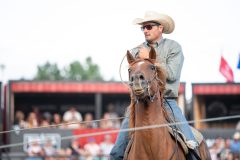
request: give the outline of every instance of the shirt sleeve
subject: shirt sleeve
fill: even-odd
[[[167,76],[167,80],[170,81],[177,81],[175,80],[180,79],[181,71],[183,65],[184,59],[184,57],[181,46],[176,42],[172,44],[169,50],[169,53],[167,54],[166,63],[161,64],[163,65],[163,66],[166,70]]]

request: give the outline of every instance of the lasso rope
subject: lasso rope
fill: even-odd
[[[205,122],[218,121],[222,120],[235,119],[240,118],[240,115],[236,115],[234,116],[227,116],[214,118],[202,119],[198,120],[194,120],[183,122],[168,123],[164,124],[154,125],[148,125],[140,127],[133,128],[121,129],[120,130],[118,129],[109,131],[105,131],[93,133],[82,134],[80,135],[66,136],[61,138],[61,140],[67,140],[75,138],[80,138],[93,136],[109,134],[116,133],[125,132],[134,131],[138,131],[148,129],[158,128],[170,126],[181,125],[186,123],[191,124],[198,122],[201,123]],[[19,143],[3,145],[0,146],[0,149],[9,148],[13,147],[22,146],[25,144],[29,144],[29,142],[25,143]]]
[[[119,74],[121,82],[128,88],[129,88],[129,85],[123,81],[122,74],[121,75],[122,65],[124,60],[126,56],[127,55],[124,55],[121,61],[119,68]]]

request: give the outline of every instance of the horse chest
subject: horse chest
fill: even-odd
[[[150,131],[146,131],[135,133],[133,143],[129,153],[128,160],[165,160],[169,159],[169,158],[173,152],[172,148],[174,148],[168,136],[160,135],[155,133],[159,133],[159,129],[151,129]],[[172,158],[175,159],[175,158],[176,157]]]

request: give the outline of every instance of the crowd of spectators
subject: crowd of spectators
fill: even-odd
[[[212,159],[213,160],[239,160],[240,158],[240,133],[239,131],[235,132],[235,133],[232,138],[223,139],[222,137],[219,137],[215,139],[208,139],[206,140],[208,147],[209,145],[209,149]]]
[[[93,121],[94,119],[92,113],[87,113],[83,115],[74,107],[70,107],[62,116],[58,113],[54,113],[53,115],[48,112],[40,113],[38,109],[35,108],[28,114],[27,119],[22,111],[16,111],[15,118],[15,124],[20,128],[31,128],[43,126],[46,127],[74,129],[81,129],[100,128],[104,129],[111,128],[120,128],[120,120],[117,114],[113,110],[113,106],[109,106],[108,111],[103,114],[102,118],[99,122]],[[104,141],[100,143],[96,143],[95,137],[89,137],[87,142],[84,146],[80,146],[77,140],[72,140],[68,148],[62,149],[55,149],[49,140],[43,145],[33,142],[31,146],[28,149],[27,153],[30,159],[37,156],[44,156],[46,160],[53,160],[52,156],[59,156],[57,159],[56,157],[53,159],[61,160],[65,160],[65,157],[71,157],[70,160],[107,160],[110,152],[114,144],[111,135],[105,135]],[[240,160],[240,132],[238,131],[231,138],[225,139],[219,137],[215,139],[208,139],[206,140],[212,159],[213,160]]]
[[[74,107],[72,106],[65,112],[61,115],[57,113],[52,114],[49,112],[40,113],[37,107],[34,107],[32,111],[28,113],[27,117],[25,117],[25,114],[21,111],[20,110],[16,111],[15,115],[14,126],[18,128],[29,128],[44,127],[63,128],[67,129],[92,128],[119,128],[120,126],[120,119],[118,119],[118,115],[114,112],[112,110],[104,113],[100,122],[92,122],[94,119],[92,113],[88,113],[84,114],[84,119],[81,113]]]
[[[46,141],[46,142],[42,144],[39,140],[32,141],[29,145],[28,149],[27,150],[27,154],[28,158],[25,160],[43,160],[41,159],[48,160],[105,160],[109,159],[109,155],[114,143],[113,143],[111,135],[106,134],[103,141],[102,142],[98,144],[93,136],[88,138],[88,143],[87,143],[82,146],[80,146],[77,140],[78,139],[72,139],[68,147],[64,149],[65,148],[58,149],[55,147],[50,139]]]
[[[15,116],[14,125],[15,129],[19,128],[20,129],[40,127],[68,129],[93,129],[100,128],[104,129],[115,128],[120,128],[120,120],[118,115],[113,110],[113,106],[110,105],[107,112],[104,113],[100,121],[96,122],[92,113],[85,113],[84,115],[79,112],[76,107],[69,107],[69,109],[61,115],[59,113],[55,113],[51,114],[50,112],[40,112],[38,108],[34,107],[27,115],[27,118],[22,111],[19,110],[15,112]],[[28,157],[27,160],[42,160],[44,156],[44,160],[107,160],[110,152],[114,144],[112,135],[105,135],[103,142],[97,143],[95,137],[90,137],[87,139],[87,143],[82,146],[80,146],[78,139],[73,139],[67,148],[56,148],[50,139],[43,143],[39,140],[35,140],[29,144],[26,153]]]
[[[64,149],[56,149],[53,145],[49,139],[44,144],[40,144],[36,141],[37,142],[32,142],[27,151],[29,158],[26,160],[41,160],[41,157],[45,157],[45,160],[106,160],[109,158],[109,154],[114,144],[113,140],[111,135],[105,134],[103,142],[97,143],[95,137],[89,137],[87,143],[81,146],[77,140],[78,139],[72,139],[68,147]],[[206,140],[212,159],[213,160],[240,160],[240,132],[236,132],[233,136],[233,138],[229,138],[225,139],[219,137],[215,139],[208,139]]]

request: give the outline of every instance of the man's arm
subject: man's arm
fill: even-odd
[[[180,78],[181,70],[183,65],[184,59],[184,58],[181,46],[179,44],[175,42],[171,47],[169,50],[169,53],[167,54],[166,63],[162,63],[161,65],[164,69],[165,68],[167,75],[167,80],[170,81],[175,81]]]

